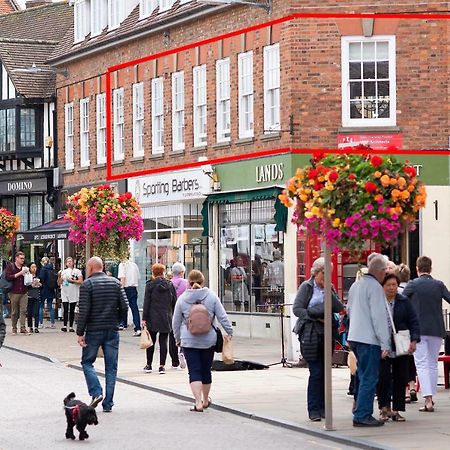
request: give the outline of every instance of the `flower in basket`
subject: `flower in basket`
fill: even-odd
[[[143,223],[140,206],[136,199],[129,192],[119,195],[115,194],[113,190],[109,185],[105,184],[97,187],[83,188],[78,192],[67,199],[68,209],[65,218],[72,222],[69,233],[69,239],[78,244],[85,244],[88,237],[95,250],[95,254],[105,259],[120,260],[127,259],[129,250],[128,245],[129,239],[140,240],[143,232]]]
[[[424,184],[417,179],[416,169],[407,162],[403,163],[390,156],[370,155],[370,148],[365,147],[362,154],[346,154],[314,155],[310,165],[297,169],[295,176],[288,181],[286,189],[278,196],[285,206],[297,206],[292,220],[308,233],[324,236],[331,249],[340,250],[361,251],[366,241],[371,240],[384,246],[396,245],[399,234],[407,230],[413,230],[418,211],[426,205],[426,190]]]
[[[20,220],[18,216],[13,215],[10,211],[5,208],[0,208],[0,254],[6,256],[8,252],[9,247],[14,243],[15,237],[15,233],[19,230]]]

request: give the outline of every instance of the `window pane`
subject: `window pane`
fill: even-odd
[[[390,104],[389,99],[385,100],[382,100],[378,102],[378,117],[383,118],[388,118],[390,117],[390,113],[389,109]]]
[[[386,60],[386,62],[377,62],[377,77],[378,79],[382,78],[386,78],[386,80],[389,76],[389,64]]]
[[[362,83],[360,82],[351,82],[350,85],[350,98],[353,99],[360,99],[362,95]]]
[[[42,225],[43,221],[42,220],[42,203],[43,197],[40,195],[30,196],[30,228],[36,227],[37,226]]]
[[[354,63],[349,63],[349,73],[350,79],[361,79],[361,63],[359,62],[352,62]]]
[[[375,63],[373,62],[364,62],[363,65],[363,78],[366,79],[374,79],[375,77]]]
[[[387,81],[381,81],[377,83],[378,87],[378,97],[385,97],[389,98],[389,82]]]
[[[377,45],[377,60],[388,60],[389,58],[389,53],[388,48],[389,50],[389,46],[388,42],[378,42]]]
[[[367,98],[372,98],[376,96],[375,89],[376,83],[371,81],[372,82],[364,82],[364,97]]]
[[[373,42],[364,42],[363,45],[363,60],[366,61],[371,61],[375,60],[375,43]]]
[[[18,215],[20,219],[20,231],[25,231],[29,229],[28,210],[28,197],[18,196],[20,197],[16,197],[16,215]]]
[[[362,110],[362,103],[361,101],[357,101],[355,102],[351,102],[350,105],[350,118],[362,118],[361,112]]]
[[[361,43],[357,42],[359,43],[350,43],[349,46],[349,59],[352,60],[361,60]]]

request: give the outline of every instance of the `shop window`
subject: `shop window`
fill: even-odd
[[[219,288],[220,296],[227,311],[252,312],[278,312],[284,301],[284,250],[283,233],[275,230],[276,225],[274,219],[274,200],[263,200],[229,204],[219,205],[219,227],[220,239],[219,262],[220,269],[219,278]]]
[[[25,231],[29,229],[28,203],[28,197],[24,196],[20,196],[16,197],[16,209],[15,213],[20,219],[20,226],[19,231]]]
[[[43,220],[42,207],[43,197],[40,195],[30,196],[30,212],[29,227],[30,229],[43,224]]]

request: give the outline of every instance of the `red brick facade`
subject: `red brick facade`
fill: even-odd
[[[201,155],[213,159],[218,157],[286,147],[297,148],[337,147],[337,134],[353,131],[342,129],[342,113],[341,37],[347,35],[362,35],[362,19],[298,18],[292,20],[161,58],[119,71],[111,77],[112,87],[125,87],[125,158],[123,163],[113,165],[113,174],[127,173],[198,160]],[[442,4],[429,2],[428,8],[407,6],[372,7],[355,5],[375,3],[356,0],[341,2],[349,6],[336,8],[334,1],[324,1],[322,9],[317,9],[315,1],[275,1],[271,18],[263,11],[246,7],[236,7],[186,23],[181,27],[171,27],[165,36],[162,32],[67,63],[70,78],[58,77],[58,130],[59,164],[64,167],[64,103],[74,100],[74,171],[64,174],[64,186],[80,186],[105,179],[105,167],[96,165],[96,110],[95,94],[104,91],[106,68],[150,55],[296,13],[360,13],[364,12],[417,13],[440,10]],[[441,38],[448,35],[449,20],[427,19],[425,13],[421,19],[375,19],[373,35],[396,35],[396,128],[385,129],[363,128],[356,133],[372,133],[378,131],[403,134],[403,146],[407,149],[448,149],[449,134],[448,87],[448,42]],[[263,89],[263,47],[276,42],[280,42],[281,80],[281,133],[264,136]],[[254,139],[238,140],[238,99],[237,54],[249,50],[254,51]],[[216,87],[215,60],[230,56],[231,92],[231,144],[216,144]],[[193,147],[192,68],[204,62],[207,66],[207,146],[198,149]],[[185,152],[172,153],[171,72],[185,70]],[[164,155],[151,156],[151,78],[164,76]],[[132,140],[132,82],[145,82],[145,157],[133,162]],[[80,170],[79,99],[90,96],[90,168]],[[289,133],[289,117],[293,114],[294,134]]]

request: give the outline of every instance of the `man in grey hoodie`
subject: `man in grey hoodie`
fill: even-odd
[[[350,321],[348,340],[358,362],[357,374],[359,378],[359,384],[353,418],[353,425],[360,427],[369,427],[385,425],[383,421],[379,421],[373,417],[373,402],[379,373],[380,357],[385,359],[390,349],[390,334],[385,303],[385,295],[381,283],[386,275],[387,261],[382,255],[371,256],[368,260],[368,273],[364,275],[350,287],[347,310]]]

